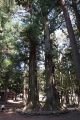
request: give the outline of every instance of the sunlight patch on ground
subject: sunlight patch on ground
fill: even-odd
[[[8,103],[21,103],[23,101],[17,101],[11,100],[7,100]]]
[[[12,111],[9,111],[4,114],[9,114],[9,115],[15,112]]]

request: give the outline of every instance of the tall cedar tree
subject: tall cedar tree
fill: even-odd
[[[80,57],[78,49],[77,44],[74,33],[71,23],[68,11],[65,1],[66,0],[60,0],[61,2],[62,7],[65,19],[68,31],[69,35],[72,48],[74,58],[76,70],[77,75],[79,84],[80,87]]]

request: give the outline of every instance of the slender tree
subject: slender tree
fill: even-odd
[[[72,48],[74,59],[76,68],[77,78],[78,76],[79,87],[80,85],[80,57],[77,45],[75,37],[71,23],[68,11],[65,1],[66,0],[61,0],[61,3],[64,15],[67,27],[69,35]]]

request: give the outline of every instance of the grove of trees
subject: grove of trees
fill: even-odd
[[[47,111],[60,109],[66,105],[66,106],[75,104],[79,106],[80,104],[80,48],[80,1],[78,0],[0,0],[0,90],[5,90],[4,102],[6,103],[8,98],[7,95],[7,91],[8,89],[16,92],[16,95],[22,93],[23,95],[23,99],[24,105],[29,107],[33,110],[39,110],[41,105],[45,111]],[[43,95],[43,99],[40,102],[40,95]],[[46,98],[44,102],[44,97]],[[2,95],[1,91],[0,96]]]

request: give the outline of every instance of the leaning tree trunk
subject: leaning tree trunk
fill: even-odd
[[[70,39],[72,49],[75,63],[76,71],[78,79],[79,85],[80,87],[80,57],[78,49],[77,44],[74,33],[71,23],[68,11],[65,1],[66,0],[60,0],[61,2],[62,7],[65,19],[68,31]]]
[[[76,1],[74,0],[72,0],[72,4],[73,8],[76,18],[77,23],[77,27],[80,33],[80,16],[79,12],[77,8]]]
[[[55,105],[55,101],[54,103],[55,99],[56,91],[55,85],[56,87],[54,72],[54,66],[52,60],[51,50],[51,46],[50,42],[51,44],[50,39],[49,26],[49,22],[46,15],[45,17],[44,15],[44,33],[45,47],[45,71],[46,85],[46,89],[45,87],[46,93],[46,97],[47,97],[44,108],[46,110],[52,110],[54,105],[53,106],[53,102]]]
[[[37,85],[37,69],[36,56],[36,43],[33,41],[31,41],[30,44],[31,45],[30,49],[30,53],[29,66],[29,86],[28,99],[29,104],[31,101],[32,104],[32,108],[35,110],[39,109],[38,106],[39,99]]]

